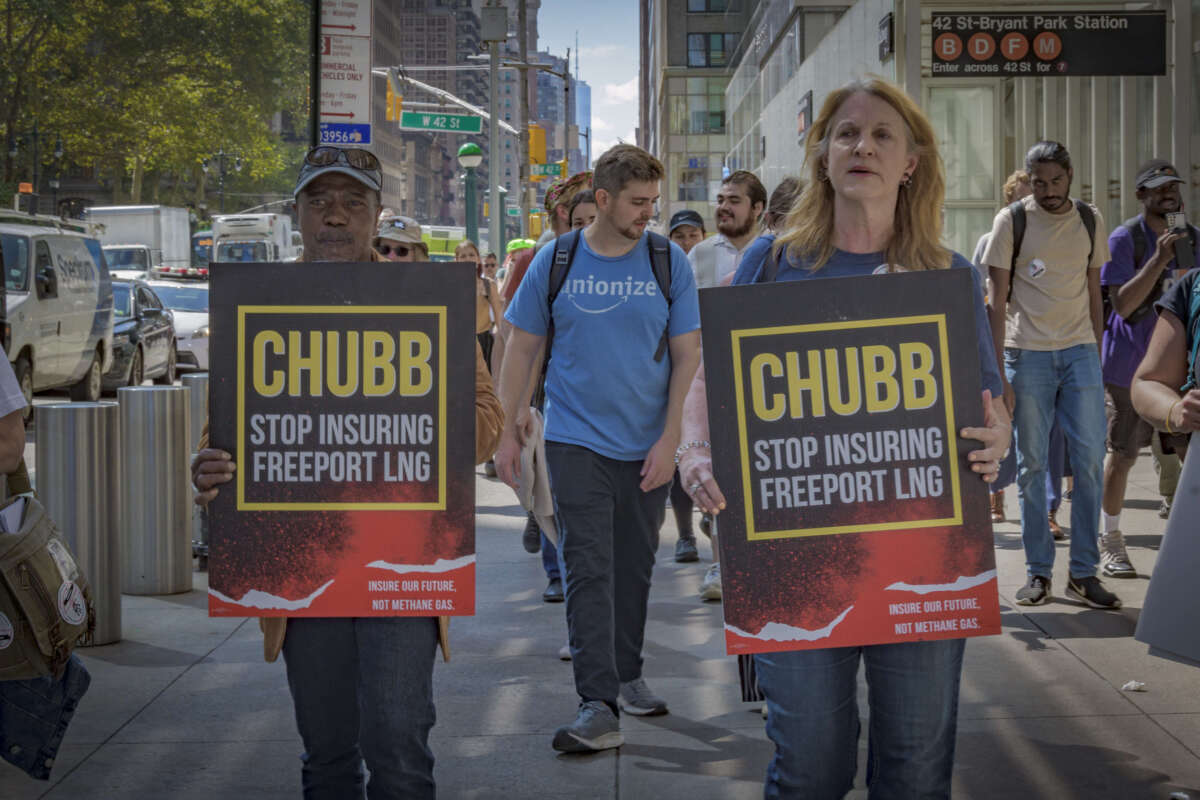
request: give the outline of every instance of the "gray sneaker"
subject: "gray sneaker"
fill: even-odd
[[[718,601],[722,599],[722,588],[719,562],[714,562],[708,569],[704,577],[699,591],[700,595],[703,600],[713,600]]]
[[[1093,608],[1115,610],[1121,608],[1122,604],[1120,599],[1114,594],[1105,588],[1099,578],[1092,576],[1080,578],[1071,577],[1068,582],[1066,592],[1068,596],[1081,602]]]
[[[1137,573],[1128,556],[1122,534],[1120,530],[1115,530],[1099,536],[1099,546],[1101,557],[1101,571],[1104,576],[1116,578],[1137,578]]]
[[[582,753],[593,752],[620,747],[624,743],[617,717],[604,701],[588,701],[581,703],[576,719],[570,724],[559,728],[555,733],[552,745],[555,750],[568,753]]]
[[[1029,577],[1026,585],[1016,592],[1016,604],[1021,605],[1041,605],[1047,602],[1051,596],[1051,579],[1042,576],[1034,575]]]
[[[655,695],[648,687],[643,678],[639,677],[629,682],[620,684],[620,707],[626,713],[639,716],[654,716],[666,714],[668,710],[665,701]]]

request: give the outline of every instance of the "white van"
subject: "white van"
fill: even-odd
[[[4,276],[5,348],[29,404],[35,392],[69,386],[72,400],[96,400],[100,397],[102,377],[112,363],[113,301],[111,280],[99,242],[80,224],[65,223],[53,217],[32,217],[14,212],[0,212],[0,259]]]
[[[287,214],[271,213],[215,216],[212,221],[214,252],[212,260],[216,262],[277,262],[294,260],[297,254],[290,218]]]

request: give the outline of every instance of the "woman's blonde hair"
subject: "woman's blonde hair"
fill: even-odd
[[[884,100],[898,112],[905,124],[909,153],[919,157],[910,183],[899,188],[891,240],[886,250],[887,263],[913,270],[944,269],[950,266],[952,252],[941,244],[943,203],[945,191],[944,171],[932,126],[922,111],[900,88],[881,78],[869,77],[849,83],[828,95],[806,139],[805,158],[809,173],[808,183],[782,225],[784,231],[775,244],[776,251],[785,247],[789,255],[810,261],[813,272],[820,269],[834,254],[834,189],[827,175],[827,160],[834,117],[845,102],[855,94],[866,93]]]
[[[1003,193],[1005,205],[1011,204],[1016,198],[1016,191],[1021,184],[1030,185],[1030,176],[1025,170],[1016,170],[1008,177],[1003,186]]]

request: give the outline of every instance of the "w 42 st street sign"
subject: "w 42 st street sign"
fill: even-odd
[[[531,175],[536,176],[561,176],[562,172],[562,164],[555,162],[542,164],[531,164]]]
[[[402,111],[400,125],[401,129],[438,131],[476,134],[482,132],[482,118],[476,116],[442,113],[430,113],[410,111]]]

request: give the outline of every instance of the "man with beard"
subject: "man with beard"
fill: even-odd
[[[264,653],[267,661],[274,661],[282,649],[298,727],[304,746],[302,781],[305,798],[363,798],[364,761],[370,776],[367,794],[372,800],[434,798],[433,757],[427,741],[435,719],[432,691],[433,658],[439,641],[447,654],[445,618],[416,617],[304,618],[264,617],[259,620],[265,636]],[[382,169],[376,157],[366,149],[317,146],[306,155],[294,190],[306,262],[384,262],[372,246],[380,200]],[[481,352],[476,345],[475,388],[476,464],[487,459],[494,451],[503,420]],[[206,429],[191,469],[197,504],[208,504],[234,475],[235,465],[229,452],[208,446]]]
[[[1195,230],[1171,230],[1165,215],[1183,210],[1180,188],[1185,183],[1170,162],[1156,158],[1142,165],[1136,176],[1136,195],[1144,207],[1144,212],[1116,228],[1107,240],[1112,258],[1101,270],[1102,285],[1108,288],[1112,309],[1103,336],[1103,375],[1105,387],[1109,453],[1104,467],[1103,526],[1100,543],[1102,575],[1117,578],[1133,578],[1138,575],[1127,554],[1119,522],[1129,473],[1140,450],[1151,443],[1154,428],[1140,417],[1133,408],[1130,393],[1132,377],[1147,350],[1157,317],[1152,306],[1162,295],[1176,268],[1197,264]],[[1190,240],[1191,264],[1176,264],[1176,243]]]
[[[763,185],[753,173],[739,169],[724,180],[717,195],[716,224],[717,234],[695,245],[687,255],[694,272],[698,289],[716,286],[735,272],[742,251],[758,236],[760,218],[766,206],[767,194]]]
[[[983,258],[993,283],[991,326],[997,355],[1005,364],[1004,401],[1014,415],[1022,531],[1029,580],[1015,595],[1018,605],[1042,605],[1050,600],[1055,548],[1049,524],[1045,478],[1051,427],[1056,416],[1065,436],[1074,476],[1067,595],[1093,608],[1118,609],[1122,602],[1095,577],[1100,558],[1097,540],[1104,456],[1104,401],[1099,352],[1103,322],[1100,268],[1110,259],[1098,209],[1068,196],[1073,173],[1068,150],[1059,142],[1045,141],[1033,145],[1024,162],[1034,193],[998,212]]]
[[[646,230],[658,199],[664,170],[660,162],[642,149],[622,143],[605,152],[596,163],[593,185],[598,216],[590,226],[567,234],[538,252],[505,315],[513,328],[500,382],[503,405],[510,414],[495,461],[500,478],[516,488],[521,447],[518,412],[528,400],[531,377],[543,347],[550,353],[545,379],[545,449],[561,552],[566,570],[566,611],[575,683],[580,702],[576,720],[556,730],[552,746],[562,752],[592,752],[622,745],[618,712],[652,716],[667,713],[666,703],[651,692],[642,676],[642,649],[655,551],[678,446],[683,399],[700,360],[699,307],[693,277],[681,248]]]
[[[716,222],[717,234],[695,245],[687,254],[694,273],[698,290],[728,283],[737,269],[742,254],[757,237],[760,231],[759,221],[767,205],[767,193],[761,181],[751,171],[737,170],[724,180],[717,195]],[[699,592],[702,600],[720,600],[722,596],[719,562],[715,558],[703,577]],[[712,536],[711,519],[707,514],[702,517],[700,528],[707,535]],[[715,539],[713,543],[714,558],[717,550]]]

